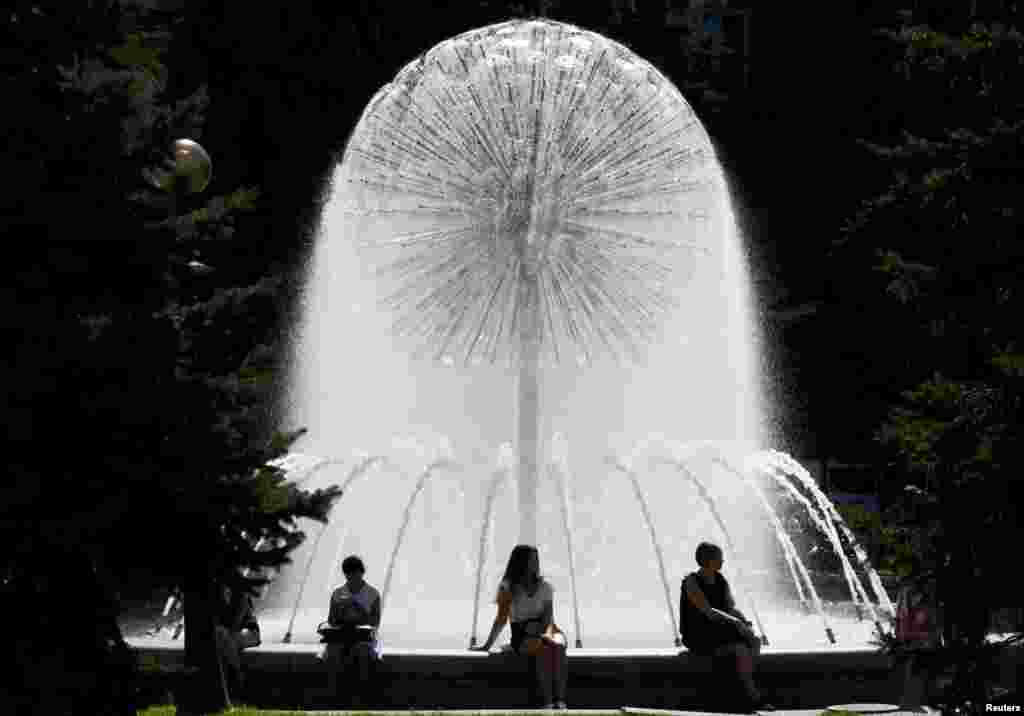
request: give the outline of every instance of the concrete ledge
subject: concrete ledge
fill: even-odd
[[[458,650],[387,649],[379,666],[373,708],[427,711],[467,709],[476,714],[488,709],[529,709],[527,661],[513,654],[488,654]],[[719,698],[733,687],[719,685],[710,658],[673,650],[605,650],[569,649],[569,702],[578,708],[616,711],[626,703],[640,708],[676,711],[681,708],[706,709],[709,695]],[[819,708],[838,703],[893,701],[902,685],[885,655],[867,649],[764,652],[759,659],[757,680],[775,706],[794,708]],[[317,658],[321,647],[313,644],[265,644],[242,652],[248,685],[241,701],[256,706],[284,709],[347,708],[344,684],[340,694],[325,694],[326,666]],[[127,640],[152,673],[179,671],[185,662],[182,642],[147,639]]]
[[[386,649],[381,661],[399,670],[430,674],[440,677],[476,674],[481,676],[504,673],[522,663],[521,657],[511,653],[484,653],[461,650]],[[640,672],[647,674],[666,672],[674,675],[707,672],[712,664],[709,657],[673,650],[570,649],[568,655],[571,666],[586,670],[613,667],[620,673]],[[759,658],[759,670],[765,672],[804,671],[808,666],[819,672],[856,669],[867,670],[889,669],[889,658],[875,650],[857,649],[849,650],[833,649],[812,651],[770,650],[763,652]],[[307,644],[264,644],[243,651],[243,661],[247,666],[276,667],[291,671],[324,668],[319,659],[320,646]],[[183,642],[173,640],[127,639],[128,644],[141,656],[148,657],[151,662],[167,666],[179,666],[184,664]]]

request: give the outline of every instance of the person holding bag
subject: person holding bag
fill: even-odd
[[[516,653],[528,657],[532,663],[532,671],[545,708],[567,709],[566,692],[568,674],[567,639],[553,619],[553,587],[540,575],[539,554],[537,548],[527,545],[516,545],[511,554],[496,599],[498,611],[490,633],[484,644],[471,650],[489,652],[507,622],[511,621],[511,648]]]

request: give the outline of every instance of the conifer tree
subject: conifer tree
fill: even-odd
[[[74,5],[19,2],[5,21],[7,40],[20,62],[5,80],[9,101],[25,111],[4,113],[16,186],[3,197],[10,234],[20,245],[5,333],[14,338],[5,384],[11,439],[0,536],[12,548],[3,559],[3,599],[10,613],[24,614],[10,642],[25,673],[10,702],[99,714],[105,709],[131,712],[129,689],[116,699],[104,690],[128,677],[110,672],[123,643],[116,622],[115,592],[160,585],[185,588],[187,661],[197,669],[192,710],[215,711],[229,702],[214,649],[213,626],[221,587],[256,589],[260,567],[279,565],[302,539],[295,517],[325,518],[336,491],[303,492],[285,483],[283,473],[267,463],[285,452],[293,437],[273,433],[278,293],[283,280],[249,248],[263,237],[242,216],[258,202],[258,190],[215,181],[204,195],[184,195],[171,185],[169,146],[178,136],[200,140],[209,100],[202,86],[181,98],[167,95],[170,66],[161,50],[172,27],[164,22],[126,32],[119,3]],[[77,619],[71,594],[106,607],[106,620]]]

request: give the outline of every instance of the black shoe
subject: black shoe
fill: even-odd
[[[736,709],[743,713],[754,714],[760,712],[772,712],[776,710],[774,706],[760,696],[755,698],[747,697],[740,701]]]

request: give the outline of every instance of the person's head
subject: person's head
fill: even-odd
[[[350,555],[343,560],[342,565],[342,571],[347,581],[351,584],[361,584],[365,571],[365,566],[361,558],[355,555]]]
[[[504,577],[510,584],[514,588],[530,585],[536,582],[540,577],[539,553],[536,547],[521,544],[514,547],[510,555],[505,572]]]
[[[719,546],[709,542],[703,542],[698,545],[695,555],[696,561],[701,568],[716,572],[721,570],[723,562],[723,551]]]

